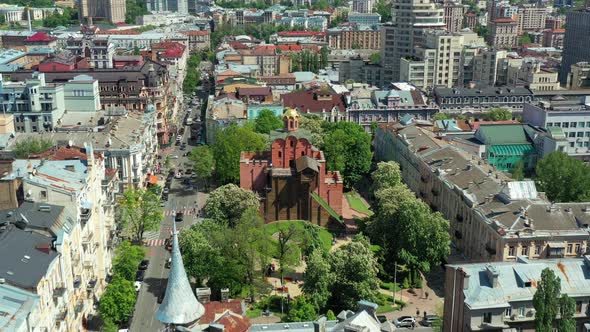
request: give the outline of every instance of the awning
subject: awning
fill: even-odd
[[[565,248],[565,244],[562,242],[548,242],[548,246],[551,248]]]
[[[81,204],[80,204],[82,208],[87,209],[91,209],[93,207],[93,203],[89,201],[81,201]]]
[[[148,175],[148,183],[152,185],[153,185],[157,184],[158,180],[158,177],[154,175]]]

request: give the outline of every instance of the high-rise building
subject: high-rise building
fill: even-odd
[[[457,32],[462,29],[463,21],[463,17],[465,8],[459,3],[450,0],[446,0],[443,5],[444,11],[444,20],[446,25],[446,29],[450,32]]]
[[[96,19],[101,20],[105,20],[111,23],[120,23],[125,22],[126,6],[125,0],[79,0],[78,6],[80,21],[90,24]]]
[[[566,19],[566,28],[563,46],[562,61],[560,75],[560,80],[562,85],[566,84],[569,71],[572,65],[579,62],[590,61],[590,48],[587,46],[590,45],[590,10],[581,10],[579,11],[573,11],[568,13]]]
[[[423,32],[428,29],[443,29],[446,27],[444,21],[444,12],[442,8],[433,3],[428,0],[397,0],[393,2],[392,11],[392,22],[384,25],[385,32],[382,35],[381,54],[384,82],[400,81],[400,59],[404,57],[412,56],[414,51],[414,47],[423,43],[424,39]]]
[[[374,2],[373,0],[353,0],[352,10],[353,12],[364,13],[372,13]]]
[[[488,43],[496,48],[511,48],[517,46],[518,42],[518,23],[514,20],[510,18],[495,18],[490,24],[490,32],[488,38]]]
[[[545,7],[532,4],[522,4],[518,6],[518,31],[519,35],[527,31],[536,31],[544,28],[545,24],[546,24],[547,10]]]

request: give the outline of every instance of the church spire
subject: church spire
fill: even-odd
[[[186,325],[196,322],[204,313],[204,308],[202,304],[198,302],[192,290],[184,268],[181,254],[179,248],[178,240],[175,222],[173,222],[172,248],[171,257],[171,264],[165,296],[156,313],[156,318],[161,322],[165,324]]]

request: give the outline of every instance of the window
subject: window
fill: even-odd
[[[577,127],[577,123],[575,122],[571,122],[570,125],[571,128],[576,128]]]
[[[578,122],[578,127],[583,128],[585,127],[585,122]]]
[[[563,128],[569,128],[569,123],[568,122],[564,122],[563,124]]]
[[[282,156],[282,152],[280,151],[278,151],[278,157],[281,158]]]
[[[483,322],[486,323],[491,323],[492,318],[492,314],[491,312],[487,312],[483,314]]]
[[[590,137],[590,132],[586,132],[585,135],[585,137]]]
[[[535,255],[540,255],[541,253],[541,247],[540,245],[536,245],[535,248]]]
[[[553,124],[552,122],[547,122],[546,127],[550,127],[554,125]]]
[[[573,249],[573,245],[572,244],[568,244],[567,247],[567,253],[570,253],[571,254]]]
[[[512,314],[512,309],[513,308],[510,307],[506,308],[505,313],[505,317],[510,317]]]
[[[574,138],[576,134],[575,132],[569,132],[568,135],[569,138]]]
[[[508,256],[515,256],[515,247],[513,246],[509,246],[508,252]]]
[[[582,302],[580,301],[576,301],[576,313],[581,313],[582,311]]]
[[[584,136],[584,132],[577,132],[577,137],[583,137]]]
[[[589,142],[584,142],[583,146],[586,147],[588,147],[589,146]]]
[[[557,127],[561,127],[561,123],[559,122],[557,122],[553,124],[555,125],[553,126]]]
[[[569,146],[570,144],[570,148],[571,146],[573,149],[574,145],[574,142],[570,142]]]
[[[518,310],[518,314],[520,317],[524,317],[525,315],[525,309],[526,309],[524,305],[522,306],[520,306]]]
[[[576,253],[580,253],[580,248],[581,248],[580,244],[575,244],[575,251]]]
[[[40,195],[41,199],[42,199],[46,200],[47,198],[47,191],[40,191]]]
[[[524,256],[528,256],[529,252],[528,246],[522,246],[522,255]]]

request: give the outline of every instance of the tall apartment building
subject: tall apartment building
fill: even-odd
[[[348,16],[348,22],[354,24],[362,26],[373,26],[379,24],[381,20],[381,16],[377,13],[350,13]]]
[[[444,13],[444,20],[446,25],[446,29],[451,32],[457,32],[461,30],[463,26],[463,22],[465,9],[462,5],[451,0],[447,0],[443,3]]]
[[[564,27],[565,23],[565,17],[564,15],[561,15],[557,16],[550,16],[546,17],[545,24],[545,29],[561,29]]]
[[[125,0],[79,0],[78,7],[80,21],[90,25],[95,21],[93,20],[105,20],[111,23],[121,23],[125,22],[126,6]]]
[[[523,32],[540,30],[544,28],[546,24],[547,10],[545,7],[534,4],[522,4],[518,6],[518,10],[517,14],[518,18],[518,35],[522,34]]]
[[[183,15],[188,15],[188,0],[167,0],[167,10]]]
[[[566,85],[569,72],[572,65],[579,62],[590,61],[590,38],[590,10],[580,10],[567,13],[566,20],[566,28],[564,40],[561,66],[560,73],[560,81],[562,85]]]
[[[477,25],[477,15],[475,12],[469,11],[464,16],[464,24],[463,22],[464,27],[474,30]]]
[[[426,89],[436,86],[449,87],[449,88],[457,86],[461,70],[461,60],[464,43],[464,37],[459,34],[455,34],[442,30],[432,30],[425,33],[426,41],[423,46],[417,46],[414,53],[414,57],[408,57],[400,59],[400,77],[401,81],[408,82],[422,89]]]
[[[485,48],[480,50],[473,60],[473,82],[480,86],[495,86],[498,76],[498,71],[502,60],[506,58],[507,54],[506,50],[489,49]]]
[[[510,48],[518,46],[518,22],[510,18],[497,18],[490,22],[490,32],[488,36],[488,43],[496,48]]]
[[[352,9],[353,12],[362,13],[371,13],[373,12],[374,2],[373,0],[353,0]]]
[[[327,30],[328,39],[330,47],[334,49],[370,49],[377,50],[381,49],[381,42],[382,40],[381,35],[384,31],[380,27],[358,26],[340,27],[332,28]]]
[[[444,29],[446,26],[444,22],[444,10],[436,4],[427,0],[397,0],[393,2],[392,11],[392,22],[384,25],[384,32],[382,36],[381,51],[381,63],[383,67],[383,76],[384,82],[394,82],[400,80],[400,59],[409,56],[413,56],[414,48],[424,42],[423,32],[428,29]]]

